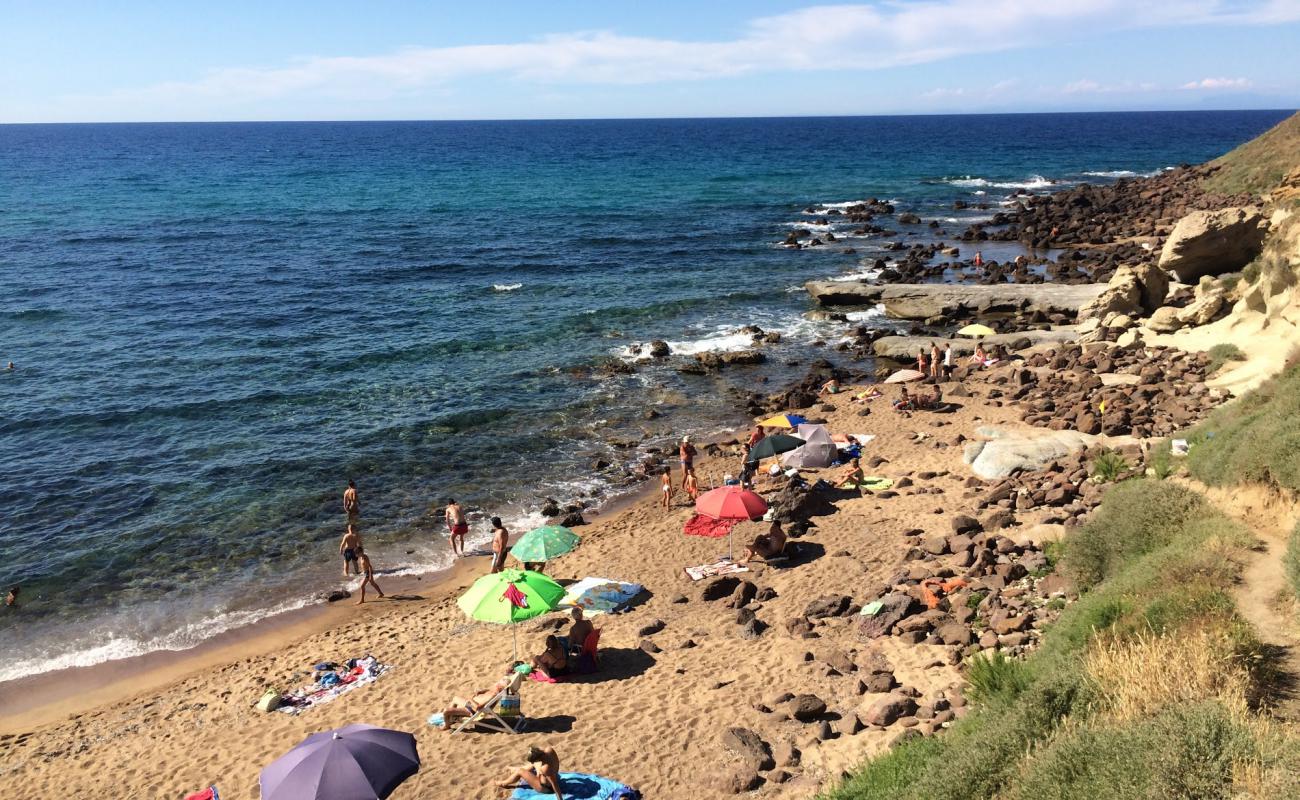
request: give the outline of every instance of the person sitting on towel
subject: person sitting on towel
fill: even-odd
[[[742,556],[742,562],[747,563],[757,557],[767,560],[780,555],[784,550],[787,541],[787,537],[779,521],[773,520],[768,533],[757,536],[745,550]]]
[[[904,412],[915,408],[913,400],[908,391],[906,386],[900,386],[900,397],[893,403],[893,407],[900,412]]]
[[[443,728],[450,730],[454,719],[466,719],[482,708],[514,681],[517,668],[528,668],[523,661],[510,661],[506,675],[490,688],[477,691],[468,699],[454,696],[449,706],[442,711],[443,719]]]
[[[543,652],[533,658],[532,663],[533,668],[547,678],[554,678],[567,672],[568,668],[568,655],[564,647],[560,642],[558,637],[554,635],[548,635],[545,641],[545,648]]]
[[[850,485],[854,487],[858,486],[864,481],[865,477],[864,471],[860,464],[860,459],[855,457],[850,463],[838,480],[838,485]]]
[[[542,748],[531,745],[526,755],[527,765],[517,769],[509,779],[498,784],[497,788],[508,789],[518,788],[521,782],[539,793],[553,793],[558,800],[563,800],[560,782],[560,765],[557,753],[553,747]]]

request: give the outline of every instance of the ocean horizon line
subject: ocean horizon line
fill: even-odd
[[[840,114],[785,114],[763,115],[583,117],[489,117],[337,119],[249,119],[215,120],[90,120],[68,121],[0,121],[0,127],[77,126],[107,125],[235,125],[274,124],[389,124],[466,123],[550,123],[555,122],[722,121],[873,119],[1033,116],[1037,117],[1064,116],[1197,114],[1214,114],[1256,112],[1289,113],[1300,109],[1292,106],[1252,106],[1229,108],[1181,108],[965,111]]]

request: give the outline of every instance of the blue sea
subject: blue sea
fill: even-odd
[[[731,385],[776,387],[814,340],[837,338],[845,326],[808,319],[804,280],[858,274],[883,252],[884,237],[848,237],[848,226],[812,227],[842,237],[832,246],[795,251],[778,243],[838,204],[878,197],[940,223],[949,236],[990,215],[1017,189],[1044,193],[1082,181],[1105,182],[1212,158],[1281,121],[1287,111],[1231,112],[609,121],[39,125],[0,127],[0,360],[17,368],[0,374],[0,585],[22,584],[21,608],[0,614],[0,681],[164,649],[184,649],[223,631],[311,602],[319,592],[344,585],[335,546],[342,533],[341,493],[349,477],[359,486],[366,545],[382,575],[444,568],[451,560],[434,508],[450,495],[476,511],[474,537],[486,535],[485,514],[500,514],[518,531],[540,521],[541,498],[605,500],[630,486],[625,474],[670,436],[745,423],[725,391]],[[695,377],[634,357],[632,344],[662,338],[680,353],[742,348],[748,323],[784,334],[765,366]],[[600,368],[610,359],[634,364],[630,375]]]

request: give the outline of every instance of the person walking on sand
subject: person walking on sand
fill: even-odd
[[[693,468],[687,472],[685,483],[685,490],[694,502],[698,497],[699,491],[697,478]]]
[[[679,449],[679,458],[683,473],[682,478],[682,488],[685,490],[687,474],[693,470],[693,462],[694,458],[697,453],[696,449],[690,440],[690,436],[683,436]]]
[[[359,515],[359,504],[356,486],[354,480],[350,479],[346,488],[343,494],[343,508],[350,523],[354,523]]]
[[[941,362],[941,352],[936,342],[932,342],[930,357],[930,375],[933,381],[937,383],[941,380],[942,365]]]
[[[445,517],[449,532],[450,543],[454,554],[459,557],[464,555],[464,538],[468,532],[468,525],[461,507],[453,498],[448,498],[445,513]]]
[[[372,565],[369,557],[365,552],[363,546],[358,545],[356,549],[357,558],[363,575],[363,579],[360,587],[361,596],[356,604],[361,604],[365,602],[367,584],[372,585],[380,598],[386,597],[380,588],[374,578]]]
[[[348,524],[344,535],[339,546],[339,552],[343,559],[343,576],[348,577],[350,564],[352,568],[352,575],[360,574],[357,555],[362,543],[361,539],[354,529],[353,524]]]
[[[670,508],[671,499],[674,492],[670,468],[665,467],[662,473],[661,478],[662,507],[666,510]]]
[[[493,527],[493,535],[492,544],[493,558],[491,572],[498,573],[503,570],[507,553],[509,534],[503,525],[500,517],[493,516],[490,521]]]

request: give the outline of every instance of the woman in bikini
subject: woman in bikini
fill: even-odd
[[[507,789],[519,788],[521,782],[539,793],[553,793],[558,800],[564,800],[560,784],[560,765],[557,753],[552,747],[541,748],[532,745],[526,755],[526,765],[519,769],[507,780],[498,784],[498,788]]]
[[[568,655],[564,647],[560,642],[558,637],[554,635],[548,635],[545,641],[545,650],[533,658],[532,662],[533,668],[549,679],[568,672]]]
[[[448,707],[442,711],[444,729],[450,730],[453,720],[468,718],[483,707],[515,681],[516,677],[516,670],[521,667],[527,669],[527,665],[520,661],[511,661],[508,666],[508,674],[490,688],[475,692],[470,698],[453,697]]]

